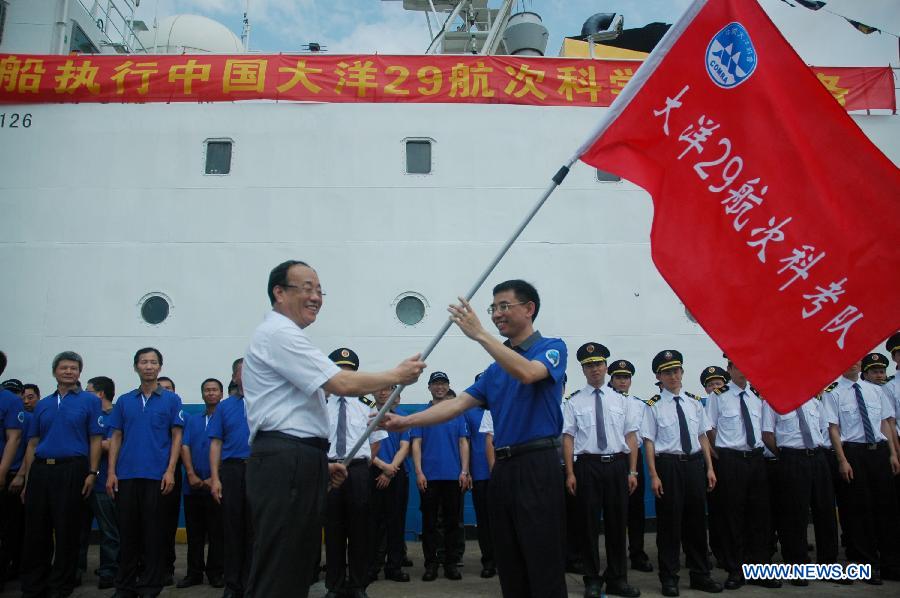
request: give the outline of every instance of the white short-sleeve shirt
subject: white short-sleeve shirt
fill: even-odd
[[[685,454],[682,448],[680,427],[674,395],[667,390],[663,389],[651,406],[643,410],[641,432],[644,439],[654,443],[654,451],[658,454]],[[681,393],[681,404],[685,417],[691,442],[691,449],[690,454],[694,454],[701,450],[699,439],[700,435],[705,433],[711,428],[701,401]]]
[[[824,446],[824,440],[821,425],[821,414],[822,408],[821,401],[814,398],[808,401],[795,410],[783,415],[776,412],[767,402],[763,402],[762,427],[763,432],[771,432],[775,434],[776,443],[778,447],[783,448],[805,449],[799,419],[801,411],[806,420],[814,447]]]
[[[368,426],[370,417],[377,415],[377,410],[358,397],[345,397],[346,405],[347,432],[346,437],[346,447],[348,452],[364,434]],[[336,451],[337,443],[337,430],[340,406],[340,397],[332,395],[326,398],[330,425],[329,434],[330,447],[328,454],[329,459],[336,459],[343,456],[337,455]],[[362,458],[371,459],[371,449],[370,445],[378,442],[389,436],[386,431],[377,429],[369,436],[368,443],[363,443],[354,458]]]
[[[479,432],[485,434],[492,434],[493,436],[494,430],[493,421],[491,413],[489,410],[485,410],[479,429]]]
[[[842,442],[866,442],[865,433],[857,400],[854,384],[858,383],[866,406],[875,441],[878,442],[886,440],[881,430],[881,421],[892,416],[893,411],[888,398],[878,386],[861,381],[855,382],[843,376],[837,381],[837,386],[825,395],[826,407],[828,411],[828,423],[839,425]]]
[[[323,385],[341,370],[313,345],[303,330],[284,315],[271,310],[254,332],[243,363],[243,386],[251,441],[259,431],[277,431],[301,438],[315,437],[325,439],[329,437],[329,422]]]
[[[751,389],[749,383],[744,390],[732,382],[718,389],[709,396],[706,409],[709,421],[712,427],[716,429],[716,447],[740,450],[750,450],[763,447],[761,433],[762,401]],[[751,447],[748,441],[744,426],[740,403],[740,392],[745,392],[744,399],[748,409],[750,416],[755,438],[755,442]]]
[[[602,454],[631,453],[624,437],[629,433],[639,431],[642,413],[639,409],[639,402],[608,387],[599,387],[603,412],[603,420],[607,443],[606,448],[602,450],[598,448],[595,387],[588,385],[572,395],[563,405],[563,433],[574,439],[574,454]]]

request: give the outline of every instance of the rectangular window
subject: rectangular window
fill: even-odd
[[[206,159],[205,174],[224,175],[230,174],[232,153],[232,142],[227,140],[219,140],[217,141],[208,141],[206,144]]]
[[[424,140],[411,140],[406,142],[406,172],[409,174],[430,174],[432,169],[431,142]]]
[[[598,169],[597,170],[597,180],[601,182],[617,182],[621,180],[621,177],[611,173]]]
[[[69,52],[76,52],[82,54],[99,54],[99,51],[80,27],[76,23],[72,22],[72,29]]]

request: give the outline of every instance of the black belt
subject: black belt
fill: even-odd
[[[259,431],[256,435],[255,439],[273,439],[282,440],[315,448],[327,452],[330,446],[327,439],[315,437],[298,437],[278,431]]]
[[[845,442],[842,445],[846,448],[851,448],[868,450],[873,451],[886,446],[887,445],[885,441],[881,441],[874,443]]]
[[[361,464],[368,463],[369,459],[363,457],[361,458],[355,458],[347,462],[340,459],[329,459],[328,462],[331,463],[342,463],[346,466],[352,466]]]
[[[225,464],[244,464],[246,463],[248,459],[246,458],[240,458],[235,457],[231,458],[223,459],[222,463]]]
[[[667,460],[688,461],[694,461],[703,458],[703,451],[699,451],[688,455],[684,454],[666,453],[659,453],[655,455],[657,459]]]
[[[505,460],[520,455],[540,450],[558,448],[560,444],[558,437],[546,437],[515,445],[495,448],[495,458],[499,460]]]
[[[595,454],[585,453],[576,455],[577,461],[592,461],[604,463],[609,463],[627,457],[626,453],[619,452],[621,453],[609,454]]]
[[[784,455],[815,456],[821,452],[821,448],[807,449],[805,448],[779,447],[779,452]]]
[[[761,456],[763,455],[763,448],[755,448],[751,450],[741,450],[722,447],[715,449],[721,453],[730,454],[744,458],[751,458]]]
[[[36,457],[35,461],[39,463],[43,463],[49,465],[59,465],[63,464],[76,462],[81,461],[87,461],[87,457],[83,456],[74,456],[72,457],[50,458],[44,458]]]

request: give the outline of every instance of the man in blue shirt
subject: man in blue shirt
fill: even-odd
[[[167,527],[164,520],[164,496],[172,492],[175,486],[175,470],[180,452],[184,422],[180,396],[161,387],[157,380],[163,361],[162,354],[153,347],[138,349],[134,357],[134,368],[140,379],[140,387],[119,397],[106,423],[113,430],[110,439],[107,492],[116,501],[121,539],[119,570],[115,580],[117,592],[125,596],[156,596],[161,592],[165,574],[164,563]]]
[[[482,578],[490,578],[496,575],[496,567],[494,561],[489,512],[488,485],[490,478],[490,473],[486,453],[486,433],[480,432],[482,420],[486,412],[484,408],[480,406],[465,411],[464,416],[469,433],[470,445],[470,463],[469,474],[471,481],[473,505],[475,510],[477,529],[477,536],[481,555],[482,570],[480,574]]]
[[[415,427],[410,432],[413,461],[421,500],[423,549],[425,560],[425,572],[422,578],[424,582],[436,580],[438,565],[438,508],[442,514],[444,549],[444,574],[447,579],[456,580],[461,579],[455,556],[458,550],[461,530],[459,523],[460,504],[464,492],[468,489],[470,480],[468,474],[469,450],[465,420],[460,414],[451,419],[425,428]],[[457,399],[446,399],[449,380],[444,372],[436,371],[429,377],[429,388],[432,392],[432,403],[426,410]],[[442,392],[434,392],[434,386],[442,386]]]
[[[57,391],[39,401],[29,425],[27,449],[23,466],[26,475],[25,498],[25,540],[22,563],[22,597],[51,595],[68,597],[75,587],[81,523],[86,500],[92,491],[99,467],[102,435],[100,399],[81,389],[78,380],[83,367],[83,359],[76,353],[67,350],[53,359],[52,370],[57,382]]]
[[[223,384],[215,378],[208,378],[201,383],[202,398],[206,408],[204,413],[187,417],[185,424],[181,453],[187,481],[183,484],[185,520],[188,546],[188,565],[185,577],[177,585],[178,589],[202,584],[204,571],[212,587],[223,587],[223,523],[221,506],[210,495],[211,473],[209,455],[210,440],[208,434],[209,425],[223,396]],[[208,540],[210,547],[204,562],[204,549]]]
[[[410,436],[408,431],[390,433],[381,441],[378,454],[373,458],[370,472],[372,491],[371,497],[370,538],[370,580],[374,581],[383,566],[386,579],[398,582],[410,582],[410,577],[402,568],[406,552],[405,537],[405,523],[409,492],[406,460],[410,450]],[[376,407],[379,411],[384,405],[395,387],[391,386],[374,392]],[[396,406],[400,401],[399,396],[391,412],[396,412]]]
[[[13,468],[20,445],[24,445],[23,434],[24,416],[22,402],[17,395],[4,389],[0,389],[0,492],[0,493],[2,496],[0,514],[0,558],[0,592],[6,578],[8,565],[11,560],[18,560],[18,553],[12,550],[16,544],[14,539],[20,535],[14,531],[17,515],[20,519],[19,508],[10,503],[18,501],[18,496],[7,495],[6,488],[11,486],[19,467]],[[6,355],[0,351],[0,375],[2,375],[7,363]]]
[[[540,307],[540,297],[533,285],[521,280],[509,280],[494,287],[492,303],[488,310],[494,324],[507,341],[503,344],[485,330],[468,301],[460,298],[460,303],[449,307],[450,316],[466,336],[480,344],[495,361],[476,382],[456,399],[406,417],[387,415],[384,422],[385,429],[397,431],[413,426],[429,426],[453,418],[478,405],[486,405],[493,417],[495,431],[494,440],[496,460],[489,485],[489,513],[502,592],[506,598],[537,596],[544,598],[562,598],[566,596],[564,544],[565,525],[564,486],[557,452],[562,426],[561,404],[567,357],[566,345],[559,339],[542,337],[532,326]]]
[[[224,545],[225,598],[241,597],[246,589],[251,562],[253,537],[249,509],[246,499],[245,464],[250,455],[249,433],[242,382],[243,358],[238,358],[232,365],[232,379],[236,386],[236,392],[219,405],[209,422],[207,433],[210,440],[209,451],[211,481],[210,486],[213,499],[222,505]]]
[[[115,503],[106,493],[106,487],[108,464],[109,438],[112,429],[106,425],[106,420],[112,412],[115,387],[113,380],[105,376],[97,376],[89,380],[86,389],[99,397],[101,401],[103,426],[102,455],[100,462],[99,472],[90,501],[92,511],[101,534],[100,543],[100,562],[98,570],[98,589],[106,589],[114,587],[115,576],[118,570],[119,534]]]
[[[179,523],[183,482],[182,475],[183,469],[179,454],[179,459],[174,471],[174,486],[172,491],[162,498],[162,524],[164,528],[164,555],[163,568],[164,574],[162,586],[170,586],[174,584],[174,574],[176,557],[175,548],[175,537]],[[176,394],[176,387],[174,381],[166,376],[160,376],[157,381],[161,387]]]

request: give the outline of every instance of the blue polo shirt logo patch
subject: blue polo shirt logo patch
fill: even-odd
[[[24,423],[25,417],[24,412],[20,411],[17,416],[19,423]]]
[[[102,428],[105,427],[104,420],[103,416],[99,416],[97,420],[98,425]]]
[[[560,359],[560,355],[559,351],[555,349],[550,350],[546,351],[545,356],[550,363],[551,363],[553,367],[558,367]]]
[[[183,410],[179,410],[178,415],[180,421],[184,422],[184,415]]]

